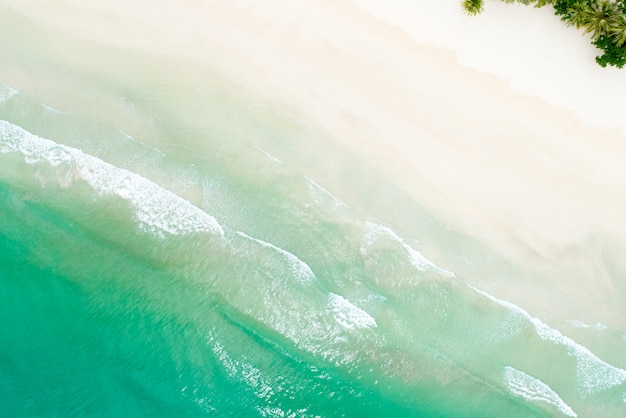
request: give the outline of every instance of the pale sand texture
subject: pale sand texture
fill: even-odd
[[[500,0],[485,0],[483,13],[474,17],[466,16],[459,6],[460,0],[386,0],[354,0],[377,16],[401,28],[417,41],[447,48],[454,51],[462,63],[502,78],[515,90],[540,97],[555,106],[574,111],[582,121],[593,126],[616,127],[626,133],[626,119],[619,103],[626,95],[626,78],[624,71],[612,67],[602,68],[596,64],[594,58],[600,53],[590,42],[590,35],[560,22],[552,7],[534,8],[517,3],[507,4]]]
[[[586,127],[571,113],[549,105],[540,99],[514,92],[503,80],[460,65],[452,52],[416,42],[404,32],[373,17],[352,2],[339,0],[186,1],[70,0],[5,0],[0,2],[70,34],[108,44],[178,56],[221,73],[260,95],[295,106],[306,121],[324,127],[332,136],[363,156],[453,228],[479,238],[512,260],[521,262],[552,279],[551,283],[501,285],[490,290],[533,311],[546,312],[557,302],[569,315],[581,306],[587,309],[586,321],[603,321],[623,327],[625,286],[611,277],[603,260],[607,241],[616,252],[626,247],[626,139],[620,132]],[[531,54],[526,57],[541,66],[541,58]],[[549,292],[561,293],[560,300]]]

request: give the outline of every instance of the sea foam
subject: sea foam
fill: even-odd
[[[323,205],[324,202],[328,201],[332,202],[332,205],[336,207],[340,207],[349,209],[349,206],[320,185],[308,176],[305,176],[310,195],[315,199],[317,204]]]
[[[555,392],[546,384],[540,380],[510,366],[504,367],[504,382],[511,393],[522,398],[533,401],[544,402],[555,406],[558,410],[571,417],[577,417],[577,414],[561,399],[559,395]]]
[[[595,394],[601,391],[621,384],[626,381],[626,371],[617,367],[611,365],[602,360],[595,355],[587,348],[577,343],[557,330],[552,328],[537,318],[533,317],[522,308],[510,302],[496,298],[488,293],[468,284],[468,287],[492,301],[508,309],[533,325],[537,334],[540,338],[566,347],[568,354],[572,356],[576,359],[577,389],[583,396]]]
[[[282,165],[284,164],[283,161],[273,155],[267,151],[261,148],[259,148],[257,147],[256,149],[267,157],[271,160],[276,164],[278,165]]]
[[[224,232],[222,227],[214,218],[191,203],[140,175],[115,166],[79,150],[35,135],[9,122],[0,120],[0,153],[21,153],[28,164],[46,163],[53,167],[66,166],[73,171],[69,181],[81,179],[91,186],[98,194],[117,196],[128,201],[132,204],[140,230],[162,237],[166,234],[177,235],[199,232],[206,232],[222,236]]]
[[[587,324],[579,320],[573,319],[569,319],[571,320],[566,320],[566,322],[576,328],[591,329],[593,329],[601,331],[605,331],[609,329],[608,326],[605,325],[599,322],[595,324],[591,325],[592,324]]]
[[[18,92],[18,91],[4,84],[0,83],[0,103],[2,103],[8,100],[12,97],[19,93]]]
[[[377,326],[375,319],[362,309],[357,307],[344,297],[333,293],[330,293],[328,298],[329,310],[333,313],[336,320],[339,324],[348,329],[365,328],[376,328]]]
[[[258,244],[265,248],[270,249],[278,253],[286,260],[297,279],[301,282],[308,283],[314,281],[315,275],[309,266],[303,261],[293,254],[268,242],[254,238],[242,232],[238,232],[237,234]]]
[[[365,229],[364,243],[360,249],[361,253],[364,254],[369,246],[370,247],[380,236],[385,236],[399,243],[406,252],[412,265],[420,271],[433,271],[447,277],[454,278],[455,274],[438,266],[434,263],[425,257],[417,250],[416,250],[406,243],[405,239],[399,236],[392,230],[385,226],[371,222],[365,222]]]

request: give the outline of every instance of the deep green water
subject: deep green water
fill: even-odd
[[[608,329],[595,338],[598,347],[614,344],[600,356],[513,304],[498,299],[470,284],[467,274],[524,274],[470,238],[453,232],[355,156],[338,146],[330,134],[300,121],[296,108],[251,96],[246,90],[207,70],[186,68],[161,57],[149,57],[68,40],[3,12],[4,31],[15,36],[1,39],[0,107],[0,417],[67,417],[304,416],[439,417],[624,416],[626,412],[626,371],[613,361],[625,357],[623,330]]]

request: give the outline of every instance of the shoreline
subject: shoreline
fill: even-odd
[[[181,58],[231,78],[256,94],[294,107],[307,121],[332,135],[337,141],[372,163],[375,168],[457,231],[478,238],[509,259],[555,276],[549,285],[596,313],[599,319],[623,326],[624,308],[620,303],[624,284],[616,282],[602,259],[606,237],[626,248],[626,229],[622,215],[626,210],[626,172],[621,155],[626,155],[626,139],[617,129],[587,127],[570,111],[554,107],[541,99],[513,91],[505,80],[462,65],[451,50],[416,42],[408,34],[347,1],[309,0],[288,4],[275,0],[206,6],[196,0],[189,0],[183,4],[130,5],[123,1],[65,0],[52,6],[41,0],[22,0],[12,8],[74,36],[107,45]],[[501,287],[500,292],[515,300],[516,287]]]

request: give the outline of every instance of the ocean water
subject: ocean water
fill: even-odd
[[[622,328],[572,320],[554,325],[518,305],[494,296],[479,286],[482,275],[521,277],[527,272],[470,237],[456,233],[359,158],[341,147],[326,130],[305,123],[295,107],[256,96],[222,75],[171,60],[75,40],[0,9],[5,36],[0,43],[0,417],[140,416],[144,417],[229,416],[479,417],[624,416],[626,412],[626,331]]]

